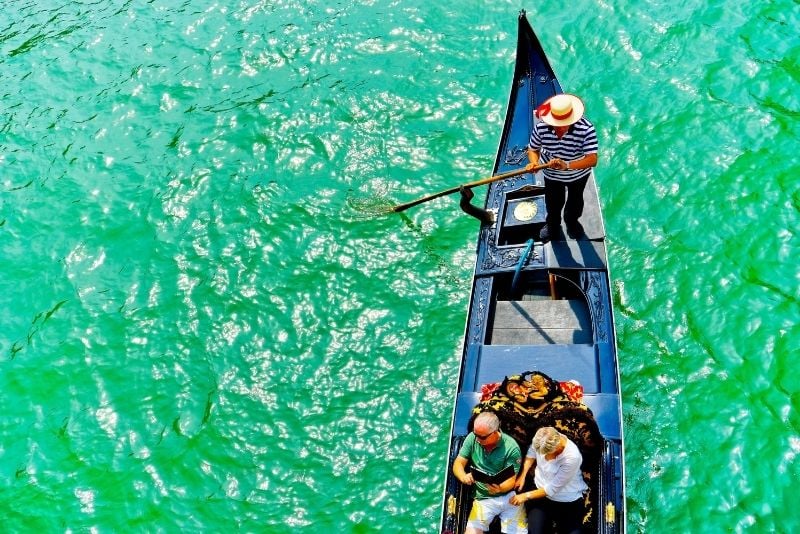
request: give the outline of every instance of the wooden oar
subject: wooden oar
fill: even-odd
[[[549,164],[539,165],[534,167],[530,170],[523,168],[464,184],[463,187],[470,189],[476,187],[531,172],[535,172],[548,167],[551,165]],[[389,210],[396,213],[404,211],[409,208],[429,201],[444,196],[458,192],[462,186],[461,185],[429,195],[425,196],[413,201],[407,203],[396,205]]]

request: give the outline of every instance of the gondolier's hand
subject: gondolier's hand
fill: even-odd
[[[541,164],[537,161],[535,162],[531,162],[524,168],[528,172],[534,172],[537,168],[541,168]],[[556,168],[555,162],[560,160],[550,160],[543,166],[549,168]]]
[[[555,158],[549,162],[551,167],[557,170],[567,170],[568,167],[566,162],[564,160],[557,158]]]

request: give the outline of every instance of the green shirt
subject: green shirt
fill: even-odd
[[[514,466],[515,472],[519,474],[521,463],[521,452],[515,440],[511,437],[501,432],[500,439],[491,452],[487,452],[477,441],[474,433],[468,434],[463,443],[458,455],[471,461],[474,466],[482,471],[491,474],[498,473],[508,466]],[[491,495],[486,484],[475,481],[476,492],[475,499],[482,499],[497,495]]]

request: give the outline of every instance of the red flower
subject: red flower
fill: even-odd
[[[481,398],[481,402],[485,401],[490,399],[495,391],[500,387],[501,383],[497,382],[494,383],[482,384],[481,391],[482,395]]]

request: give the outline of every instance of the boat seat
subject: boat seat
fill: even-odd
[[[517,346],[507,345],[480,345],[477,369],[472,385],[465,381],[463,389],[480,390],[482,385],[502,381],[505,377],[528,371],[541,371],[555,380],[562,381],[577,380],[583,387],[585,393],[596,393],[600,391],[597,358],[594,346],[589,344],[573,345],[548,345]]]
[[[453,435],[458,436],[463,436],[468,434],[468,424],[472,414],[472,409],[480,402],[481,392],[462,392],[458,394],[455,410]]]
[[[619,398],[618,394],[599,393],[594,394],[585,394],[583,398],[583,403],[588,406],[591,410],[603,436],[608,440],[614,439],[618,440],[622,440],[619,407]]]

